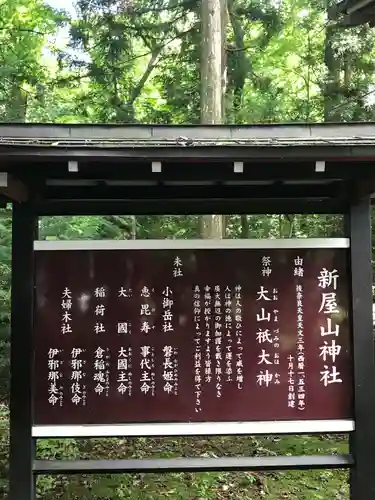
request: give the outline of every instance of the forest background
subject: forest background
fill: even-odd
[[[200,62],[205,50],[202,29],[201,7],[198,0],[77,0],[74,6],[67,0],[0,0],[0,122],[197,124],[202,119]],[[222,122],[234,124],[289,122],[356,121],[375,121],[375,31],[367,26],[344,28],[327,19],[328,0],[227,0],[221,4],[226,13],[222,44]],[[344,500],[348,497],[347,474],[341,471],[317,471],[312,472],[254,473],[221,473],[115,476],[44,477],[38,480],[38,497],[44,500],[61,499],[111,500],[190,499]],[[320,436],[284,437],[272,436],[265,438],[246,438],[46,440],[38,444],[38,456],[49,458],[94,458],[302,454],[346,452],[347,436]],[[203,236],[201,218],[196,216],[166,217],[147,216],[113,217],[48,217],[41,220],[40,237],[44,239],[159,238],[195,238]],[[0,498],[6,498],[8,449],[9,325],[11,222],[11,208],[0,211]],[[327,215],[291,216],[231,216],[222,220],[222,238],[241,238],[339,236],[343,233],[340,217]]]

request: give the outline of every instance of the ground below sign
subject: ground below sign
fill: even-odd
[[[34,335],[35,378],[34,425],[52,425],[222,421],[343,419],[352,417],[352,372],[347,273],[347,248],[194,248],[190,241],[186,248],[170,249],[166,240],[164,249],[83,249],[39,250],[35,252],[36,280]]]

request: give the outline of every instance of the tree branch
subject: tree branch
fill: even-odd
[[[163,48],[159,47],[159,48],[155,50],[152,54],[146,69],[144,73],[132,92],[130,98],[128,102],[129,106],[133,105],[135,101],[139,96],[144,86],[157,64],[159,56]]]
[[[130,7],[126,9],[126,13],[133,15],[139,15],[147,13],[159,13],[168,11],[172,11],[178,9],[178,8],[191,7],[195,6],[197,4],[197,0],[184,0],[174,5],[152,8],[153,7],[148,7],[136,9],[134,9]]]
[[[11,31],[12,33],[16,31],[19,32],[25,32],[43,36],[51,35],[52,34],[56,32],[54,31],[48,32],[44,32],[36,31],[32,29],[22,28],[20,28],[13,26],[9,27],[0,27],[0,31]]]
[[[184,36],[194,28],[190,28],[190,29],[184,32],[179,33],[174,37],[156,47],[151,53],[151,57],[149,61],[148,65],[143,75],[136,86],[133,90],[130,98],[128,102],[128,106],[132,106],[137,98],[138,98],[144,86],[158,62],[158,59],[163,49],[169,44],[173,41]]]

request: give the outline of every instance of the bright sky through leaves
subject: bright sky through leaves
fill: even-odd
[[[63,9],[70,13],[71,15],[75,14],[75,8],[73,4],[73,0],[46,0],[46,3],[52,7],[58,9]]]

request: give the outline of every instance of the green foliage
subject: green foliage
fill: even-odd
[[[36,101],[40,101],[50,74],[47,61],[43,56],[43,52],[49,47],[49,39],[56,31],[63,21],[63,16],[50,8],[41,0],[5,0],[0,5],[0,42],[2,49],[0,53],[0,121],[24,121],[29,118],[29,110],[31,111]]]
[[[0,121],[79,123],[113,122],[198,123],[200,118],[200,68],[201,38],[199,17],[200,1],[193,0],[78,0],[76,16],[51,8],[42,0],[1,0],[0,12]],[[375,107],[374,32],[367,26],[344,30],[327,22],[325,1],[227,0],[228,20],[226,31],[226,121],[234,123],[338,120],[373,121]],[[45,500],[69,499],[114,500],[129,499],[195,499],[342,500],[346,494],[346,473],[335,471],[272,474],[186,474],[114,476],[43,477],[38,479],[38,498]],[[72,440],[46,440],[38,443],[38,456],[45,458],[105,458],[163,456],[189,456],[303,454],[346,452],[346,438],[318,437],[247,439],[232,438],[207,439],[113,439],[84,441]],[[201,232],[199,216],[90,217],[49,217],[41,220],[39,237],[46,239],[198,238]],[[244,238],[338,236],[342,234],[342,221],[337,217],[315,215],[303,216],[232,216],[225,217],[225,238]],[[8,392],[11,255],[11,211],[3,208],[0,212],[0,401],[6,402]],[[7,471],[8,421],[7,408],[4,403],[0,408],[0,498],[5,498]]]
[[[0,55],[0,120],[88,123],[105,122],[198,123],[200,114],[200,65],[201,39],[199,17],[199,3],[195,0],[79,0],[75,17],[54,10],[41,0],[4,0],[0,6],[0,41],[3,48]],[[339,120],[344,121],[364,121],[374,119],[375,93],[374,68],[375,42],[374,31],[367,26],[345,29],[327,21],[326,2],[300,0],[277,2],[266,0],[227,0],[228,11],[226,33],[226,57],[227,81],[225,98],[226,120],[231,123]]]

